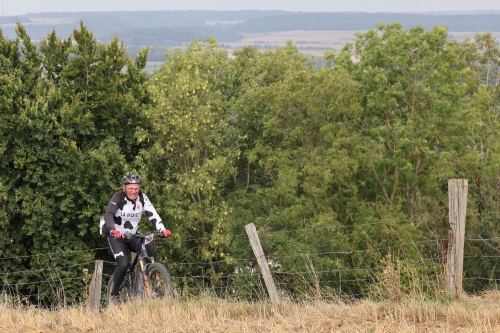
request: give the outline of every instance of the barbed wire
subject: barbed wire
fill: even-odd
[[[395,248],[399,248],[407,246],[412,246],[420,244],[431,243],[439,241],[441,239],[430,239],[421,241],[396,244],[384,247],[367,249],[366,250],[344,251],[328,251],[316,253],[301,253],[284,256],[270,256],[267,258],[274,261],[278,260],[302,257],[302,258],[311,257],[339,255],[347,255],[360,254],[372,252],[381,252],[388,251]],[[225,264],[231,264],[235,262],[244,262],[249,263],[256,259],[252,257],[247,258],[232,258],[229,260],[222,260],[210,262],[205,261],[193,262],[175,263],[169,262],[164,264],[168,267],[183,266],[190,265],[203,266]],[[78,264],[62,266],[55,266],[51,268],[44,268],[37,270],[24,270],[9,272],[4,272],[0,273],[1,276],[15,275],[29,273],[35,273],[47,271],[52,271],[56,269],[62,269],[86,265],[87,265],[95,261],[86,261],[88,262]],[[104,261],[103,262],[110,265],[116,265],[116,262]]]
[[[494,237],[490,238],[465,238],[466,241],[499,241],[500,239],[500,237]]]
[[[0,273],[0,275],[8,276],[9,275],[15,275],[27,273],[37,273],[47,271],[55,271],[55,268],[62,269],[87,265],[95,262],[94,260],[83,263],[76,264],[72,265],[62,266],[57,266],[54,268],[44,268],[36,270],[24,270],[20,271],[8,272]]]
[[[0,261],[6,260],[17,259],[23,259],[35,257],[46,256],[54,256],[62,253],[63,254],[80,253],[97,251],[98,250],[108,249],[109,251],[109,247],[105,247],[103,248],[86,249],[76,250],[69,250],[63,251],[65,250],[60,249],[55,252],[51,252],[42,254],[24,255],[18,256],[4,257],[0,257]]]
[[[353,268],[339,269],[324,270],[304,271],[290,271],[272,270],[271,272],[274,277],[285,275],[295,276],[299,276],[303,277],[307,275],[315,275],[347,273],[360,272],[377,272],[384,271],[387,267],[382,267]],[[176,280],[193,279],[212,279],[216,280],[231,279],[231,280],[240,279],[260,277],[260,272],[255,268],[249,268],[248,270],[244,270],[230,275],[219,275],[215,276],[211,275],[191,275],[180,277],[170,276],[171,280],[176,281]],[[394,269],[408,269],[420,267],[423,264],[436,261],[440,261],[442,257],[436,257],[438,258],[424,259],[412,265],[404,265],[404,267],[397,267]]]
[[[362,272],[375,272],[384,270],[384,267],[369,267],[365,268],[353,268],[324,270],[315,270],[314,274],[318,275],[329,274],[336,274]],[[0,286],[6,287],[11,286],[23,286],[37,284],[49,283],[58,284],[62,281],[81,280],[85,278],[85,276],[76,276],[78,277],[62,278],[58,277],[50,280],[16,283],[6,283],[0,284]],[[254,278],[261,273],[248,272],[248,270],[243,270],[232,275],[216,276],[215,279],[247,279]],[[287,271],[275,270],[272,274],[277,275],[304,276],[312,273],[309,271]],[[191,276],[177,277],[170,277],[173,281],[177,280],[192,279],[214,279],[214,276],[208,275],[189,275]],[[425,259],[412,266],[406,264],[404,268],[408,268],[417,267],[428,262],[437,261],[441,260],[440,256],[435,258]],[[60,269],[78,266],[85,266],[93,263],[93,261],[88,262],[76,265],[71,265],[59,267]],[[56,268],[52,269],[43,269],[46,271],[53,272],[58,270]],[[112,275],[102,274],[109,279]],[[25,271],[20,271],[16,273],[27,272]],[[254,270],[254,268],[249,268],[249,270]],[[15,272],[9,273],[14,275]]]
[[[447,218],[449,215],[442,215],[440,216],[417,219],[389,220],[374,222],[346,225],[337,225],[312,228],[303,228],[291,230],[263,231],[258,231],[258,235],[272,235],[280,233],[289,233],[309,231],[318,231],[336,229],[354,228],[366,226],[408,223],[406,222],[416,223],[438,219]],[[97,247],[99,248],[75,250],[69,250],[59,249],[54,252],[39,254],[4,257],[0,257],[0,261],[4,260],[19,259],[24,259],[42,256],[54,256],[60,254],[82,253],[87,252],[94,252],[100,250],[109,250],[109,247]],[[207,237],[205,238],[196,238],[177,240],[172,241],[181,242],[204,241],[211,239]],[[496,212],[476,213],[466,215],[466,217],[500,214],[500,211]],[[165,244],[173,240],[166,240],[160,238],[155,241],[155,244]],[[238,235],[234,235],[231,237],[248,237],[247,234],[239,234]],[[477,241],[488,240],[486,239],[475,239],[471,238],[466,240]],[[493,237],[489,240],[499,240],[500,237]],[[442,241],[446,241],[446,239],[439,239]]]
[[[39,281],[32,282],[16,283],[6,283],[0,284],[0,286],[5,287],[16,287],[36,284],[49,283],[59,283],[62,281],[78,280],[82,280],[82,276],[78,276],[80,277],[64,278],[59,278],[51,280]]]
[[[481,256],[477,255],[479,256],[464,256],[464,259],[473,258],[475,259],[480,258],[500,258],[500,255],[494,256],[493,255]]]
[[[493,281],[495,282],[500,281],[500,278],[496,279],[489,277],[488,278],[482,277],[465,277],[467,278],[463,278],[463,280],[482,280]]]
[[[303,228],[291,230],[262,231],[258,231],[259,236],[272,235],[282,233],[289,233],[311,231],[318,231],[336,229],[351,229],[359,227],[378,225],[393,224],[397,225],[402,223],[409,222],[415,223],[449,217],[447,216],[439,216],[431,218],[415,220],[415,219],[394,220],[390,220],[375,222],[364,223],[348,225],[337,225],[320,227],[312,228]],[[207,237],[201,237],[199,238],[183,239],[178,242],[207,241],[211,239]],[[246,238],[248,237],[247,233],[243,234],[232,235],[232,237],[237,238],[241,237]],[[168,243],[168,240],[160,239],[157,243]]]
[[[285,256],[278,256],[274,255],[268,256],[268,260],[275,260],[292,258],[301,257],[313,256],[334,255],[345,255],[360,254],[370,252],[377,252],[386,251],[395,248],[413,245],[436,242],[437,241],[442,241],[439,239],[430,239],[421,241],[397,244],[384,247],[375,248],[363,250],[341,251],[330,251],[315,253],[302,253]],[[256,259],[252,257],[250,258],[231,258],[228,263],[228,260],[223,260],[208,262],[204,261],[196,262],[172,263],[165,263],[170,267],[190,265],[201,265],[226,264],[230,263],[234,261],[238,262],[239,261],[250,262]]]
[[[274,262],[301,257],[305,258],[310,257],[331,256],[340,256],[364,254],[372,252],[389,252],[394,249],[415,246],[422,244],[435,243],[440,244],[449,240],[440,238],[431,239],[390,245],[382,247],[376,247],[360,250],[351,250],[325,251],[314,253],[298,253],[280,256],[276,255],[269,255],[268,259]],[[349,228],[387,224],[399,224],[408,222],[417,223],[424,221],[428,221],[448,217],[443,215],[434,217],[417,220],[407,219],[395,221],[391,220],[357,224],[349,225],[348,226],[340,225],[312,228],[305,228],[294,230],[270,231],[261,231],[258,235],[274,235],[278,233],[288,233],[308,231],[320,231],[328,229]],[[56,257],[70,255],[77,253],[84,253],[95,252],[101,250],[109,250],[109,247],[97,247],[99,248],[74,250],[59,250],[49,253],[0,258],[0,260],[19,259],[33,258],[43,256]],[[65,270],[75,267],[89,265],[95,261],[88,261],[86,262],[77,264],[37,269],[35,270],[27,269],[16,271],[0,273],[5,278],[9,276],[14,276],[22,274],[34,274],[48,272],[54,272],[58,270]],[[191,262],[166,263],[167,267],[171,267],[191,265],[203,266],[204,265],[215,265],[240,263],[250,263],[255,259],[251,257],[249,258],[233,258],[209,262],[205,261]],[[351,268],[332,270],[320,270],[315,272],[315,274],[335,274],[361,272],[361,271],[374,272],[382,270],[383,266],[373,268]],[[80,275],[79,277],[19,283],[6,283],[2,285],[7,287],[15,285],[22,286],[53,282],[69,281],[83,278]],[[466,242],[496,242],[500,240],[500,237],[480,238],[466,238]],[[300,271],[275,271],[274,274],[289,275],[294,275],[309,274],[312,272]],[[206,275],[195,275],[187,277],[172,277],[173,280],[178,279],[210,279],[214,277]],[[420,261],[423,263],[431,261],[440,261],[444,259],[437,254],[435,257]],[[468,217],[499,214],[500,212],[483,213],[469,214]],[[486,256],[465,256],[466,259],[473,258],[498,258],[499,256],[490,255]],[[225,276],[218,276],[217,279],[226,278],[234,278],[234,274]],[[245,233],[233,237],[248,237]],[[116,265],[114,262],[104,261],[107,264]],[[496,279],[486,278],[482,278],[491,281],[497,281]],[[167,244],[168,241],[160,241],[159,244]],[[182,241],[192,241],[201,239],[188,239]],[[238,277],[245,278],[241,273]],[[466,280],[471,280],[475,278],[466,278]],[[105,276],[110,277],[110,275],[104,274]]]

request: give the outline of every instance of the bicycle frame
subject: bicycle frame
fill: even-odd
[[[132,264],[129,270],[131,274],[133,272],[138,262],[139,264],[141,275],[141,279],[144,285],[145,291],[148,292],[150,291],[150,284],[147,276],[145,273],[149,265],[153,264],[155,262],[153,258],[149,257],[146,249],[146,245],[152,242],[155,234],[144,235],[140,233],[133,234],[127,233],[125,235],[126,238],[141,238],[141,249],[137,252]],[[145,262],[145,258],[149,259],[150,262],[148,263]],[[120,289],[123,288],[123,282],[121,287],[120,285]]]
[[[158,233],[147,235],[138,233],[134,234],[125,233],[124,238],[141,238],[140,243],[140,249],[137,249],[136,255],[127,271],[125,276],[119,288],[119,294],[124,296],[124,302],[129,298],[138,296],[142,298],[149,297],[174,297],[174,292],[170,278],[166,267],[149,256],[145,246],[153,241],[154,236],[162,237],[164,234]],[[109,304],[110,294],[113,284],[112,276],[108,283],[107,298],[107,305]]]

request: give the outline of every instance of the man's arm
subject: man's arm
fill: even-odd
[[[107,231],[109,232],[116,229],[115,228],[114,217],[121,203],[122,199],[120,192],[116,192],[113,196],[110,200],[110,201],[105,212],[104,218]]]
[[[162,233],[165,229],[165,227],[159,215],[156,210],[147,196],[143,193],[144,201],[144,212],[155,228],[157,230]]]

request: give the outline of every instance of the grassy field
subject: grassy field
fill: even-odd
[[[225,48],[231,51],[244,46],[254,46],[261,49],[279,47],[285,45],[286,41],[291,41],[299,48],[301,52],[307,55],[322,56],[326,50],[335,50],[339,51],[345,44],[355,42],[355,33],[364,33],[365,31],[302,31],[295,31],[273,32],[257,34],[244,34],[244,38],[237,42],[223,44]],[[462,41],[467,37],[472,38],[479,33],[473,32],[456,32],[450,31],[449,34],[451,39]],[[500,32],[492,32],[493,36],[500,42]]]
[[[245,46],[254,46],[262,51],[284,46],[287,41],[291,41],[305,55],[317,57],[322,57],[326,51],[333,50],[339,51],[345,44],[354,42],[356,32],[362,33],[365,31],[285,31],[283,32],[274,32],[255,34],[244,34],[244,38],[237,42],[228,42],[219,44],[219,48],[227,50],[229,55],[232,56],[233,51],[241,48]],[[449,35],[451,39],[462,41],[466,38],[472,38],[479,33],[473,32],[456,32],[450,31]],[[161,67],[162,62],[148,62],[146,68],[148,75],[150,75],[155,71]],[[492,32],[493,36],[500,42],[500,32]],[[187,46],[183,45],[178,48],[184,48]],[[177,47],[170,47],[171,50]]]
[[[302,31],[294,31],[274,32],[254,34],[244,34],[244,38],[237,42],[223,42],[219,44],[219,48],[227,50],[231,57],[233,50],[240,49],[245,46],[253,46],[261,50],[272,49],[284,46],[287,41],[292,41],[293,44],[298,47],[301,52],[309,56],[322,57],[326,51],[333,50],[339,51],[345,44],[355,42],[355,33],[362,33],[366,31]],[[472,38],[478,33],[474,32],[456,32],[450,31],[449,34],[451,39],[462,41],[467,37]],[[147,69],[150,74],[158,67],[158,63],[148,63]],[[500,42],[500,32],[492,32],[493,36]],[[183,45],[179,48],[184,48],[187,46]],[[177,47],[169,47],[174,50]]]
[[[70,307],[57,310],[47,310],[17,307],[5,302],[0,305],[0,332],[59,332],[63,333],[84,332],[276,332],[462,332],[500,332],[500,292],[490,292],[482,296],[465,297],[458,301],[419,301],[411,299],[394,302],[355,301],[350,303],[313,301],[300,303],[284,302],[278,306],[263,302],[253,303],[217,300],[206,298],[185,301],[161,300],[135,301],[119,307],[112,307],[97,311],[91,311],[83,307]]]
[[[226,43],[230,49],[240,48],[244,46],[254,46],[260,48],[273,48],[285,45],[286,41],[291,41],[295,45],[304,53],[310,55],[322,55],[325,51],[334,49],[339,51],[345,44],[354,42],[356,31],[287,31],[280,32],[257,34],[246,34],[242,40],[232,43]]]

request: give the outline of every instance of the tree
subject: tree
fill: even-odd
[[[326,68],[315,70],[314,63],[301,54],[296,47],[289,43],[282,48],[261,53],[249,48],[236,52],[233,67],[238,69],[237,98],[234,103],[239,126],[245,138],[234,191],[231,196],[239,228],[253,221],[262,233],[261,240],[267,257],[273,261],[277,276],[287,285],[293,285],[300,281],[312,279],[302,273],[314,267],[345,267],[349,258],[333,255],[317,255],[327,246],[330,252],[349,250],[345,227],[351,225],[357,201],[356,173],[359,166],[351,151],[356,149],[358,138],[356,128],[361,110],[357,97],[357,87],[345,71],[332,72]],[[243,245],[234,247],[243,257],[250,255]],[[322,273],[320,279],[335,281],[330,273]],[[298,274],[281,275],[279,270]],[[336,288],[340,285],[334,282],[331,286]],[[293,287],[288,290],[293,293],[297,292]]]
[[[498,171],[500,142],[497,134],[500,128],[499,119],[499,74],[500,54],[499,45],[490,33],[479,34],[472,40],[467,39],[462,42],[463,50],[460,56],[475,75],[469,78],[467,84],[470,88],[471,104],[469,109],[470,119],[468,123],[469,132],[465,138],[465,143],[469,150],[469,158],[463,158],[459,167],[469,180],[469,195],[468,203],[470,214],[467,219],[467,238],[486,241],[466,241],[465,277],[491,276],[497,274],[496,261],[490,259],[498,255],[498,250],[489,242],[499,237],[499,231],[497,227],[497,214],[499,203],[499,175]],[[470,291],[484,290],[486,283],[494,286],[493,282],[487,282],[475,279],[466,279],[465,288]]]
[[[98,220],[109,198],[117,187],[120,177],[127,170],[126,159],[132,161],[139,148],[134,137],[136,129],[141,126],[140,106],[147,101],[146,91],[140,86],[147,80],[141,69],[145,67],[146,50],[133,63],[116,41],[106,46],[97,42],[82,24],[74,33],[75,39],[57,40],[54,32],[41,42],[39,52],[28,36],[20,23],[17,29],[18,38],[13,41],[0,38],[2,70],[0,130],[3,136],[1,156],[2,211],[6,213],[2,256],[23,256],[14,260],[28,271],[20,275],[4,275],[3,283],[16,282],[21,292],[38,296],[39,301],[65,301],[60,291],[66,291],[67,300],[72,301],[80,294],[82,269],[96,254],[87,250],[102,246],[104,241],[97,236]],[[12,270],[12,261],[1,262],[1,271]],[[36,281],[51,281],[44,284]],[[52,281],[66,281],[57,284]]]
[[[234,122],[230,100],[232,93],[232,76],[226,51],[218,50],[215,39],[208,39],[204,41],[193,41],[185,51],[178,50],[170,51],[166,54],[167,58],[161,69],[152,76],[150,90],[153,100],[153,106],[145,113],[154,125],[150,133],[144,133],[143,140],[150,140],[155,143],[151,149],[143,151],[142,157],[146,166],[143,172],[156,182],[152,193],[160,193],[159,205],[164,207],[163,211],[174,231],[175,249],[179,261],[204,261],[208,263],[208,269],[213,278],[223,271],[215,262],[232,260],[227,247],[233,237],[228,231],[230,223],[231,208],[225,200],[226,183],[231,180],[235,173],[235,164],[239,155],[239,137]],[[200,273],[200,267],[189,267],[184,274]]]
[[[486,109],[478,104],[479,93],[482,89],[468,60],[478,54],[465,45],[448,39],[447,27],[436,27],[427,31],[419,26],[404,30],[398,22],[388,25],[380,24],[373,30],[357,35],[356,42],[343,48],[339,54],[333,52],[326,56],[334,63],[335,70],[347,70],[359,84],[365,111],[362,118],[360,132],[363,138],[362,149],[359,159],[360,166],[359,181],[364,184],[365,191],[360,191],[361,200],[370,203],[372,214],[383,221],[394,221],[375,228],[355,230],[353,237],[361,247],[364,242],[370,242],[374,248],[381,248],[391,239],[403,243],[439,237],[444,243],[447,237],[447,220],[443,209],[447,203],[447,179],[452,178],[469,178],[479,170],[481,156],[469,148],[469,142],[474,135],[476,121]],[[418,261],[423,249],[414,249],[392,257]],[[431,246],[425,252],[439,252],[439,247]]]
[[[364,34],[358,34],[355,45],[347,45],[340,54],[330,54],[330,58],[334,60],[337,68],[347,68],[362,87],[364,106],[366,110],[362,132],[366,138],[363,168],[370,177],[365,180],[376,192],[372,192],[369,199],[381,200],[394,211],[402,204],[412,222],[443,203],[444,197],[437,201],[443,183],[456,174],[456,159],[467,154],[463,139],[470,115],[467,111],[470,104],[469,86],[464,83],[473,73],[460,57],[460,45],[447,39],[446,27],[439,27],[426,31],[420,27],[403,30],[400,24],[395,23],[390,25],[379,24],[376,30],[371,30]],[[434,198],[428,202],[418,202],[425,197]]]

